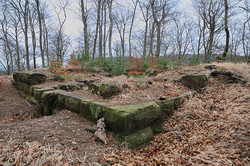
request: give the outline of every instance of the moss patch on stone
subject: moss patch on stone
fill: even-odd
[[[105,110],[104,116],[106,124],[109,129],[118,133],[122,135],[128,135],[136,131],[150,126],[162,119],[162,113],[159,106],[154,102],[149,102],[147,103],[143,103],[135,105],[127,105],[115,106],[107,107]]]
[[[150,141],[153,137],[153,135],[154,135],[152,130],[151,127],[150,127],[143,129],[132,134],[127,136],[125,136],[125,142],[129,149],[133,149],[138,148],[143,145]]]

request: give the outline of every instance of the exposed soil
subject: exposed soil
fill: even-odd
[[[25,99],[21,98],[18,94],[18,92],[15,87],[14,88],[11,84],[12,77],[10,76],[3,76],[1,77],[0,78],[0,122],[4,122],[20,120],[29,119],[33,118],[35,114],[35,110],[33,109],[32,105],[28,103]]]

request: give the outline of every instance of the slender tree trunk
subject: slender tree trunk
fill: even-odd
[[[32,38],[33,52],[33,66],[35,70],[37,68],[36,63],[36,37],[34,27],[33,21],[31,16],[31,12],[29,7],[28,5],[29,20],[31,32]]]
[[[230,33],[229,35],[228,22],[228,4],[227,0],[224,0],[225,10],[225,26],[226,38],[226,42],[225,49],[223,55],[223,57],[226,57],[229,49],[229,39],[230,35],[229,37]]]
[[[96,45],[98,33],[98,30],[100,18],[100,14],[101,0],[98,0],[97,15],[97,16],[96,31],[94,41],[94,45],[92,59],[96,58],[95,57]]]
[[[100,17],[99,26],[99,57],[102,57],[102,45],[103,43],[102,36],[103,38],[102,34],[103,20],[103,10],[104,12],[103,8],[104,2],[103,0],[101,3],[101,10],[100,8],[101,12],[100,10],[101,15],[98,17]]]
[[[153,22],[152,25],[150,37],[150,43],[149,56],[150,58],[150,55],[153,55],[153,46],[154,34],[155,26],[155,22]]]
[[[113,0],[108,0],[107,3],[108,1],[109,15],[110,24],[109,29],[109,44],[108,42],[109,50],[109,56],[112,57],[112,36],[113,24],[112,9],[112,4]]]
[[[28,33],[28,9],[29,1],[27,0],[25,1],[25,5],[24,20],[24,32],[25,42],[26,58],[26,65],[28,70],[30,70],[30,66],[29,53],[29,48]]]
[[[84,0],[81,0],[81,6],[82,20],[83,24],[84,38],[84,49],[85,55],[89,55],[89,45],[88,30],[87,17],[85,9]]]
[[[132,30],[134,22],[135,15],[138,2],[138,0],[136,0],[134,9],[131,22],[129,33],[129,57],[131,57],[131,40]]]
[[[19,72],[21,70],[20,63],[20,53],[19,48],[20,50],[19,46],[18,31],[17,27],[18,28],[16,25],[15,30],[15,39],[16,47],[17,61],[17,68]]]
[[[155,56],[156,56],[158,59],[160,55],[161,41],[161,22],[158,22],[156,23],[157,27],[157,48]]]
[[[103,39],[104,37],[103,44],[103,50],[104,58],[106,58],[106,31],[107,17],[106,19],[107,15],[107,7],[106,6],[107,2],[105,0],[104,5],[104,29],[103,36],[104,34]]]
[[[146,58],[146,54],[147,50],[146,51],[147,45],[147,40],[148,26],[148,21],[147,19],[145,27],[144,38],[143,51],[143,58],[145,59]]]
[[[40,4],[39,0],[36,0],[36,5],[38,17],[39,29],[39,37],[40,51],[42,62],[42,67],[45,67],[45,60],[44,56],[43,43],[43,36],[42,21],[40,9]]]

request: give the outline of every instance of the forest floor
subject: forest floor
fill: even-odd
[[[108,145],[93,140],[93,134],[85,131],[84,128],[93,128],[94,124],[66,110],[64,110],[53,115],[36,118],[34,108],[24,99],[20,97],[17,91],[11,84],[12,77],[5,77],[0,77],[0,165],[31,165],[66,165],[169,165],[250,165],[250,116],[249,112],[250,108],[250,88],[249,83],[245,85],[228,83],[226,77],[210,77],[207,86],[202,93],[196,95],[192,98],[185,101],[181,108],[174,112],[174,115],[165,120],[162,132],[155,136],[153,140],[147,145],[139,149],[131,151],[120,145],[113,139],[111,134],[108,132]],[[249,81],[250,70],[248,66],[226,64],[222,67],[241,73],[244,78]]]

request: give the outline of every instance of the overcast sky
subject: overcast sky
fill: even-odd
[[[78,2],[78,0],[70,0],[70,6],[68,7],[67,14],[67,19],[64,28],[66,34],[71,35],[72,38],[76,38],[79,34],[82,28],[82,22],[77,18],[77,14],[75,13],[79,7]],[[181,9],[187,12],[190,12],[190,8],[192,4],[191,0],[180,0],[179,5],[180,9]],[[130,0],[125,0],[127,1],[122,0],[118,0],[116,1],[120,3],[119,4],[125,3],[127,2],[125,1],[130,2]],[[58,0],[48,0],[48,4],[51,4],[56,2]],[[50,6],[52,10],[53,10],[52,6]]]

